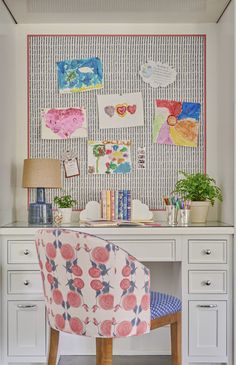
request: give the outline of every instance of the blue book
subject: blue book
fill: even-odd
[[[128,190],[124,190],[123,193],[123,220],[128,220]]]
[[[131,190],[127,190],[127,220],[130,220],[130,222],[132,217],[131,204]]]
[[[118,218],[118,191],[115,191],[115,220],[119,219]]]
[[[118,192],[118,219],[122,220],[123,218],[123,192],[124,191],[120,190]]]

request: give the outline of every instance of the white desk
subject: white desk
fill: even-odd
[[[151,227],[89,228],[74,226],[66,227],[94,234],[114,242],[128,251],[142,261],[147,262],[151,269],[151,285],[155,290],[159,289],[182,297],[183,305],[183,364],[202,363],[208,364],[221,363],[232,365],[232,236],[234,232],[233,227],[214,222],[206,226],[176,227]],[[2,324],[2,359],[1,364],[6,365],[10,363],[23,364],[44,363],[46,351],[46,334],[45,313],[37,258],[34,242],[34,234],[38,227],[30,227],[26,224],[17,223],[1,228],[2,286],[3,309]],[[168,330],[164,329],[143,337],[116,340],[115,353],[124,354],[169,354]],[[94,345],[93,340],[66,335],[62,339],[61,347],[62,354],[89,354],[94,353]],[[23,284],[28,281],[28,285]]]

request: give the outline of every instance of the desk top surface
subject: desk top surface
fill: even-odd
[[[82,222],[73,222],[69,224],[61,224],[59,228],[78,228],[82,227],[91,228],[97,228],[101,229],[106,228],[122,228],[129,229],[134,227],[139,229],[150,228],[150,229],[157,228],[170,228],[174,229],[200,227],[233,227],[233,225],[222,222],[214,221],[209,221],[205,223],[189,223],[187,227],[179,224],[172,226],[165,222],[159,222],[155,221],[153,222],[147,222],[147,225],[143,225],[135,224],[135,222],[130,222],[130,224],[126,224],[122,225],[122,222],[119,227],[113,226],[105,226],[105,222],[103,226],[92,225],[92,222],[89,227]],[[26,222],[13,222],[0,227],[1,228],[54,228],[59,227],[52,225],[33,225]]]
[[[78,222],[74,222],[70,224],[64,224],[59,227],[51,225],[31,225],[26,222],[15,222],[5,225],[0,228],[0,235],[9,234],[33,234],[40,228],[56,228],[73,229],[80,230],[84,232],[91,232],[91,231],[95,234],[121,235],[126,234],[156,234],[167,234],[171,235],[188,234],[234,234],[234,229],[233,225],[221,222],[211,221],[206,223],[196,224],[190,224],[187,226],[183,226],[179,225],[175,226],[170,226],[165,222],[154,222],[156,226],[137,226],[132,225],[128,226],[100,226],[92,225],[88,227],[83,224]]]

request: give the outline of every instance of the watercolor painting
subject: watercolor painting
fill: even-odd
[[[155,118],[153,122],[153,128],[152,135],[153,143],[192,147],[197,147],[198,141],[199,122],[200,116],[201,106],[199,103],[187,102],[183,102],[163,100],[156,100],[155,105]]]
[[[109,174],[118,173],[123,174],[130,173],[132,169],[131,165],[130,150],[130,141],[88,141],[88,174]]]
[[[144,122],[143,101],[141,91],[136,93],[131,93],[120,95],[97,95],[99,115],[99,125],[100,129],[107,128],[123,128],[139,126],[143,126]]]
[[[68,60],[57,62],[58,72],[59,93],[70,93],[79,92],[103,88],[103,73],[102,64],[101,60],[97,57],[78,60]]]
[[[87,131],[86,110],[83,108],[59,108],[43,109],[41,112],[41,139],[61,139],[76,138],[87,137]]]

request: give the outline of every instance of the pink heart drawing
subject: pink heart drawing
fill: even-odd
[[[116,111],[119,116],[124,117],[127,112],[127,104],[119,104],[117,105],[116,106]]]
[[[53,133],[57,135],[63,139],[69,138],[79,129],[84,127],[85,119],[85,113],[84,109],[80,108],[57,108],[59,109],[49,109],[42,113],[42,116],[44,120],[45,126],[50,129]]]
[[[114,106],[108,105],[110,106],[106,106],[104,109],[105,113],[109,116],[112,117],[114,114],[115,110]]]
[[[134,114],[136,111],[136,107],[137,109],[136,105],[128,105],[127,110],[130,114]]]

